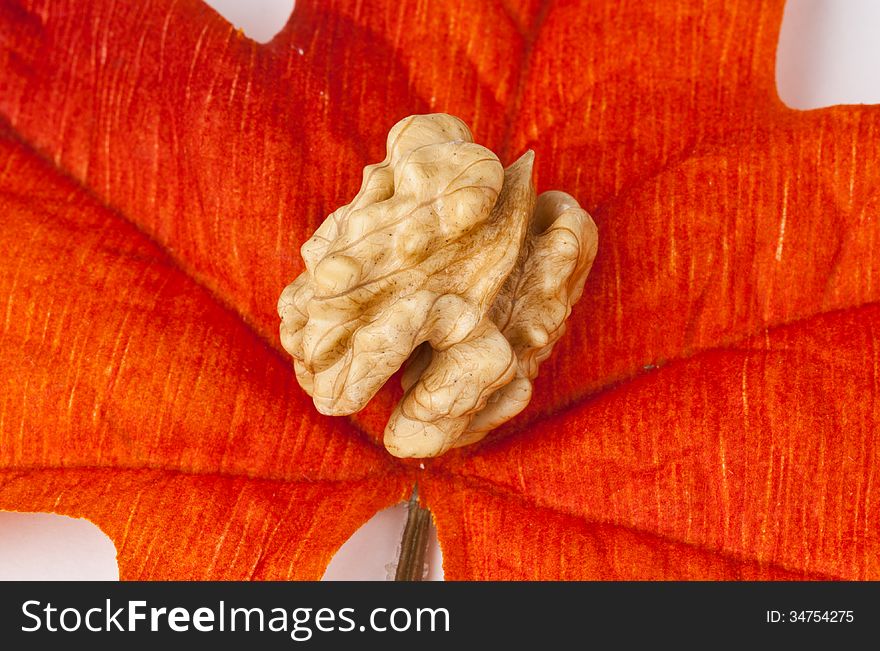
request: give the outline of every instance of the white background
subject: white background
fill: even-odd
[[[783,21],[777,58],[777,84],[781,99],[792,108],[807,109],[846,103],[880,103],[880,3],[876,0],[789,0]],[[0,579],[117,579],[118,575],[113,544],[97,527],[86,521],[48,514],[0,513]],[[397,547],[406,517],[404,506],[381,511],[346,543],[328,567],[325,579],[386,579],[393,570]],[[256,41],[266,42],[283,27],[293,7],[293,0],[205,0]],[[442,579],[441,554],[434,535],[429,551],[429,578]]]

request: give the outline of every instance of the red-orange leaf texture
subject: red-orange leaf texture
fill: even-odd
[[[374,512],[405,499],[415,482],[435,517],[448,579],[880,579],[880,255],[880,109],[871,105],[799,112],[781,105],[774,86],[774,57],[784,1],[588,2],[581,0],[298,1],[288,25],[271,43],[258,46],[197,0],[112,1],[6,0],[0,14],[0,509],[58,512],[91,519],[114,539],[123,579],[319,579],[336,549]],[[386,130],[405,115],[441,111],[460,116],[507,165],[526,149],[535,149],[537,190],[565,189],[589,209],[600,229],[599,256],[563,339],[543,366],[530,408],[480,444],[419,465],[394,460],[377,443],[397,387],[386,387],[365,411],[349,419],[320,416],[302,390],[278,341],[275,301],[303,266],[297,250],[329,212],[355,195],[363,165],[381,160]]]

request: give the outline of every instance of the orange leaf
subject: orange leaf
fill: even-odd
[[[0,7],[0,115],[8,125],[0,140],[0,284],[4,389],[0,404],[0,508],[55,511],[92,518],[117,542],[123,578],[316,578],[334,551],[372,513],[405,497],[415,479],[436,517],[448,578],[879,578],[877,356],[874,337],[880,288],[880,109],[860,106],[802,113],[784,108],[775,95],[773,63],[783,1],[651,3],[405,1],[365,3],[299,1],[288,27],[266,47],[250,42],[197,0],[161,0],[124,7],[108,0],[17,1]],[[433,111],[456,113],[508,164],[527,147],[536,150],[538,189],[560,188],[589,207],[600,229],[600,253],[565,337],[542,369],[531,407],[484,443],[430,462],[423,473],[374,446],[399,388],[390,385],[352,421],[319,416],[298,386],[277,341],[275,303],[282,288],[302,269],[297,249],[329,211],[353,196],[362,166],[380,159],[386,129],[407,114]]]

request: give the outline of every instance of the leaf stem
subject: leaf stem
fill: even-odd
[[[420,506],[418,498],[418,488],[416,485],[408,503],[408,515],[401,541],[399,559],[395,575],[395,581],[419,581],[423,580],[429,528],[431,517],[430,511]]]

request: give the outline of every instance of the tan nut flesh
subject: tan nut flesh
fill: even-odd
[[[306,270],[284,290],[278,302],[282,346],[292,355],[298,381],[322,414],[345,415],[360,411],[392,374],[407,362],[403,377],[405,394],[386,425],[384,441],[389,453],[399,457],[429,457],[476,441],[520,412],[528,403],[539,364],[549,356],[581,291],[597,251],[597,230],[590,216],[567,193],[546,192],[536,199],[532,179],[533,153],[528,152],[505,170],[493,152],[475,143],[463,121],[445,114],[410,116],[394,126],[388,135],[386,160],[364,168],[362,188],[351,203],[333,212],[301,248]]]

